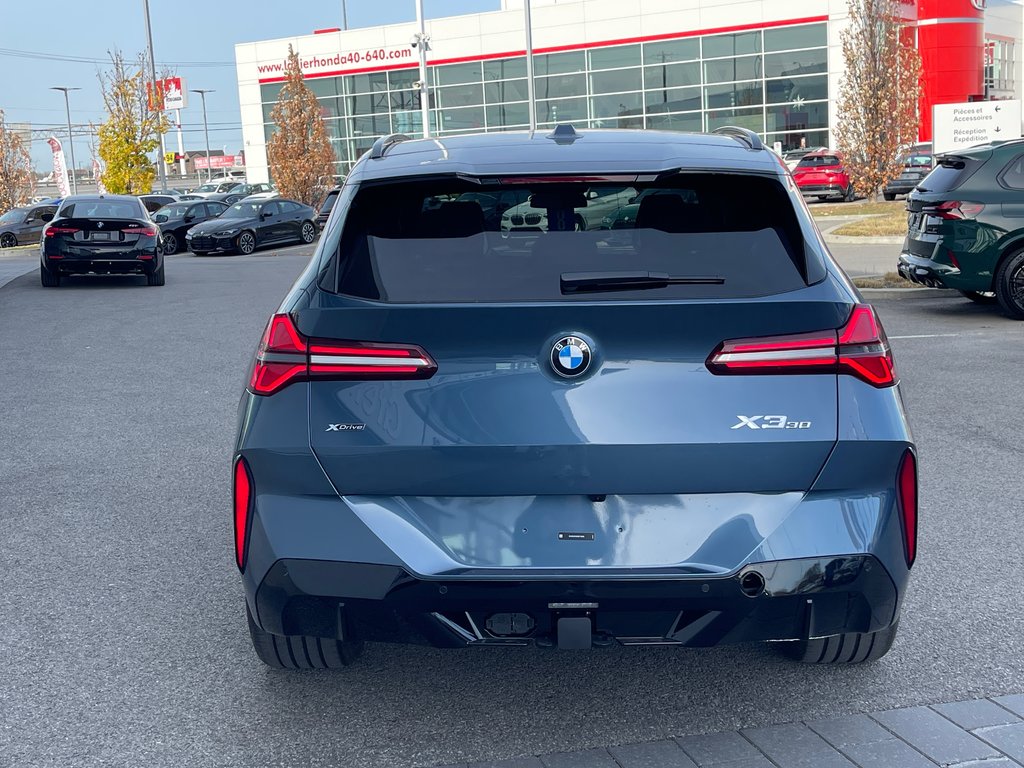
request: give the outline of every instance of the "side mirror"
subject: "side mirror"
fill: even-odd
[[[591,200],[598,198],[598,194],[596,190],[588,190],[586,194],[586,199]]]
[[[638,196],[632,196],[628,199],[627,204],[632,204],[636,203]]]
[[[271,214],[266,212],[261,212],[259,216],[260,220],[264,220],[270,217]]]
[[[188,214],[183,217],[183,222],[188,223],[194,221],[195,217],[194,215]]]
[[[40,217],[43,222],[50,222],[54,217],[54,213],[44,212]]]

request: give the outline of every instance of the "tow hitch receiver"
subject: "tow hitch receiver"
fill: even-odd
[[[557,622],[557,645],[560,650],[590,649],[592,645],[593,628],[591,618],[583,616],[584,617],[560,617]]]

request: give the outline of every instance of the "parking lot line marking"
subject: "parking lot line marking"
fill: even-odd
[[[912,335],[890,336],[891,339],[910,339],[929,338],[952,337],[962,335],[957,333],[948,333],[946,334],[932,334]]]

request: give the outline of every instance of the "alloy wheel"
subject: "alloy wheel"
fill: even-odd
[[[1013,302],[1024,311],[1024,262],[1014,270],[1009,282],[1010,292],[1010,296]]]
[[[240,252],[247,255],[252,253],[255,248],[255,239],[251,233],[247,232],[243,232],[238,239],[238,247]]]
[[[301,238],[304,243],[311,243],[315,237],[315,231],[313,225],[308,222],[303,224],[301,231]]]
[[[178,244],[176,238],[173,234],[168,233],[162,237],[164,253],[173,254],[177,252],[178,248]]]
[[[17,240],[15,236],[9,233],[5,233],[4,235],[0,236],[0,248],[12,248],[17,246]]]

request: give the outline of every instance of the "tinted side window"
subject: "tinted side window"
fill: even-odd
[[[299,211],[300,207],[298,204],[290,201],[281,201],[279,204],[284,213],[295,213]]]
[[[280,212],[280,208],[277,202],[272,202],[264,205],[260,213],[269,216],[278,215]]]
[[[1004,186],[1014,189],[1024,189],[1024,155],[1019,155],[1012,160],[1001,173],[1000,180]]]
[[[330,212],[334,206],[334,205],[339,193],[336,191],[329,192],[320,209],[320,214],[326,214]]]
[[[206,207],[208,216],[215,217],[219,216],[228,206],[226,204],[215,202],[207,202]]]

